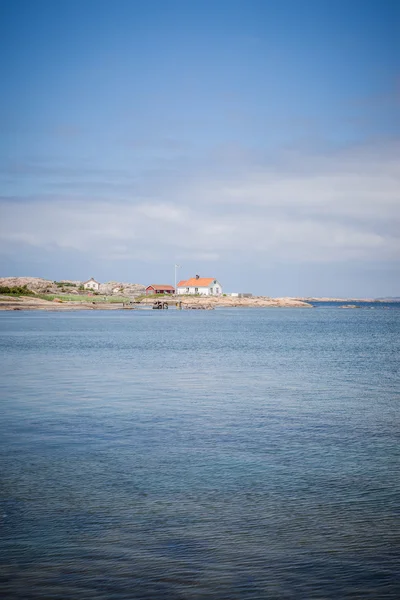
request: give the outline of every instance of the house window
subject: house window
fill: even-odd
[[[186,290],[187,293],[189,293],[189,287],[187,287]]]
[[[198,289],[197,286],[195,289],[195,293],[198,293]]]
[[[218,287],[216,287],[215,290],[216,294],[219,294],[219,290],[220,291]]]

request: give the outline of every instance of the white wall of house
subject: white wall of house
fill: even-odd
[[[189,288],[189,292],[187,293],[192,294],[209,295],[209,288],[207,287],[194,287],[194,286]]]
[[[88,289],[96,291],[100,290],[99,289],[99,283],[95,281],[91,281],[91,280],[87,282],[83,285],[84,289]]]
[[[212,295],[217,296],[222,294],[222,287],[216,279],[215,282],[206,287],[197,287],[193,286],[189,287],[181,287],[177,288],[178,295],[183,295],[187,294],[192,295],[196,295],[196,294],[208,296]]]
[[[215,283],[210,286],[210,294],[213,295],[222,295],[222,288],[218,281],[216,279]]]

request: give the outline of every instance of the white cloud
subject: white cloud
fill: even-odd
[[[329,157],[290,155],[287,159],[289,165],[279,164],[278,168],[250,169],[229,179],[212,180],[201,184],[194,191],[195,197],[208,203],[235,206],[260,207],[273,210],[286,210],[304,214],[328,215],[332,217],[353,217],[362,219],[366,217],[381,219],[395,215],[399,219],[400,183],[400,147],[393,147],[393,154],[389,155],[379,147],[375,153],[365,153],[364,149]]]
[[[139,205],[136,210],[139,214],[143,215],[151,220],[170,223],[184,223],[185,217],[183,210],[171,204],[167,204],[159,202],[157,203],[151,203],[147,202]]]
[[[290,154],[263,168],[245,165],[229,176],[204,175],[200,178],[186,175],[175,181],[168,177],[164,186],[151,197],[106,200],[49,198],[33,201],[1,201],[2,215],[0,234],[0,247],[21,243],[27,246],[72,249],[98,258],[156,260],[173,255],[195,260],[222,260],[234,262],[245,256],[257,264],[269,260],[283,260],[299,262],[321,262],[355,260],[397,260],[400,256],[400,203],[400,170],[396,145],[390,144],[379,147],[359,148],[333,155],[318,156]]]

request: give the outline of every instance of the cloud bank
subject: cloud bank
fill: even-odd
[[[118,186],[118,173],[112,173],[113,184],[106,194],[100,192],[101,183],[91,182],[92,191],[82,195],[68,189],[73,180],[60,173],[64,186],[63,193],[23,194],[1,198],[0,252],[18,252],[29,247],[79,252],[96,260],[139,260],[151,262],[163,259],[189,261],[220,261],[239,264],[245,260],[260,265],[264,262],[325,263],[343,261],[397,261],[400,257],[400,164],[400,143],[392,142],[316,154],[295,152],[282,153],[271,161],[246,161],[212,165],[204,163],[200,169],[182,167],[175,161],[161,167],[156,179],[149,173],[134,174],[139,181],[138,191]]]

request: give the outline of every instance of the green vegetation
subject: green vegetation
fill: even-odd
[[[200,298],[207,297],[199,293],[192,294],[186,293],[188,294],[181,294],[177,295],[177,297],[182,298],[194,298],[192,297],[198,298],[202,297]],[[210,297],[212,297],[211,295]]]
[[[94,302],[99,303],[103,302],[108,303],[118,303],[129,302],[130,299],[126,297],[120,296],[89,295],[71,294],[35,294],[36,297],[46,300],[52,301],[56,299],[63,301],[84,302]]]
[[[157,293],[154,293],[150,294],[144,294],[140,297],[145,298],[150,298],[155,299],[165,297],[172,297],[172,294]]]
[[[54,281],[54,283],[57,287],[62,288],[67,287],[71,287],[76,288],[76,284],[75,283],[59,281]]]
[[[0,286],[0,294],[6,295],[17,296],[36,296],[36,294],[30,290],[28,289],[26,285],[22,286],[16,286],[12,287],[4,286]]]
[[[63,293],[63,282],[54,282],[60,290],[58,293],[53,293],[48,290],[40,293],[37,293],[28,289],[26,285],[22,286],[0,286],[0,295],[14,297],[27,296],[49,301],[57,300],[63,302],[74,302],[97,303],[127,303],[133,300],[127,296],[117,295],[108,296],[97,292],[93,292],[82,294],[76,293]],[[75,291],[76,289],[76,284],[68,284],[68,287]]]
[[[156,300],[164,298],[166,299],[171,298],[169,299],[174,299],[177,297],[173,294],[165,293],[166,294],[160,293],[154,293],[152,294],[141,294],[134,297],[134,301],[138,303],[145,299]]]

